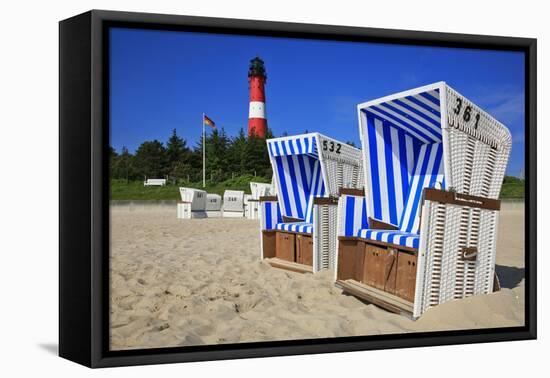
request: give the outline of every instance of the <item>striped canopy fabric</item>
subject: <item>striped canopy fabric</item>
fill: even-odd
[[[344,208],[342,209],[344,222],[340,231],[340,236],[358,236],[359,230],[368,228],[367,205],[365,196],[343,195],[342,199],[344,203]]]
[[[421,145],[409,185],[408,193],[405,197],[404,205],[398,225],[399,230],[375,230],[365,227],[358,230],[355,236],[414,248],[418,248],[419,241],[420,209],[423,188],[444,186],[443,163],[443,147],[442,143],[433,143]],[[346,209],[345,221],[351,224],[358,217],[350,215],[348,220],[348,209]],[[357,209],[348,199],[350,208],[357,213]],[[346,235],[348,235],[348,227],[346,227]],[[364,219],[366,214],[359,218]]]
[[[369,106],[366,110],[371,117],[375,117],[383,121],[387,121],[422,143],[429,143],[441,141],[441,118],[440,99],[439,88],[414,95],[410,95]]]
[[[282,215],[303,220],[294,224],[280,224],[276,228],[290,231],[311,233],[313,217],[313,197],[324,197],[326,190],[320,162],[318,157],[315,134],[306,134],[293,137],[287,137],[268,140],[268,149],[273,168]]]
[[[366,162],[367,212],[371,217],[396,226],[397,231],[360,229],[355,236],[411,247],[418,248],[419,219],[422,194],[423,189],[429,187],[445,188],[439,89],[435,89],[392,99],[363,108],[361,113],[364,154]]]
[[[444,185],[443,148],[443,144],[441,143],[425,144],[421,146],[412,178],[404,210],[399,225],[400,230],[406,232],[415,233],[419,233],[419,223],[420,207],[423,189],[437,187],[442,188]]]
[[[274,201],[267,201],[262,203],[263,210],[262,214],[264,229],[269,230],[275,229],[278,223],[282,222],[282,216],[278,202]]]
[[[367,189],[370,213],[372,217],[394,225],[398,224],[404,207],[414,167],[415,158],[418,154],[420,146],[419,142],[408,135],[402,130],[392,127],[390,123],[382,121],[367,114],[367,144],[364,149],[368,157],[367,166]]]
[[[287,156],[304,154],[308,154],[314,157],[317,157],[317,150],[315,134],[305,134],[289,137],[285,137],[273,139],[267,141],[270,156]]]

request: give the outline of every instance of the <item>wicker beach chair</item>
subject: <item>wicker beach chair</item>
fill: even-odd
[[[356,188],[363,183],[360,150],[346,144],[316,133],[271,139],[266,142],[274,174],[276,196],[260,196],[260,213],[262,244],[261,249],[261,258],[267,258],[270,265],[301,272],[316,272],[322,269],[334,267],[337,239],[336,231],[337,223],[337,196],[340,188],[344,186]]]
[[[217,194],[207,193],[206,202],[206,216],[209,218],[221,218],[222,216],[222,198],[221,196]]]
[[[254,182],[250,182],[251,194],[248,200],[247,206],[245,210],[245,215],[247,219],[251,219],[255,220],[259,219],[259,198],[264,196],[268,196],[272,194],[275,194],[273,188],[272,184]]]
[[[338,254],[335,275],[337,284],[347,292],[392,311],[418,317],[431,307],[449,300],[492,292],[498,285],[495,273],[495,262],[498,218],[500,203],[498,199],[511,148],[511,135],[506,128],[487,113],[444,83],[440,82],[357,105],[362,143],[366,195],[355,192],[344,193],[339,199]]]
[[[207,193],[202,190],[191,188],[179,187],[181,201],[178,201],[177,206],[177,218],[184,219],[200,218],[204,218],[207,216],[206,211],[206,203]]]
[[[244,191],[236,190],[225,190],[223,196],[223,218],[243,218],[245,215],[245,208],[244,203],[245,199],[245,195]]]

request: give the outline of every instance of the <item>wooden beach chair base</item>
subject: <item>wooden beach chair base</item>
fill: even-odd
[[[313,273],[313,243],[311,235],[290,232],[270,230],[262,232],[263,253],[265,259],[267,259],[269,264],[275,267],[303,273]]]
[[[339,237],[339,243],[338,268],[336,274],[336,286],[340,287],[344,292],[392,312],[404,315],[413,318],[413,305],[416,287],[417,251],[411,248],[354,237]],[[500,281],[495,271],[492,292],[500,291]]]
[[[417,253],[415,249],[353,237],[340,237],[337,275],[336,282],[345,292],[393,312],[412,316],[416,282]]]

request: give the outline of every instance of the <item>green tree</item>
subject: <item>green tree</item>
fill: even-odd
[[[115,149],[111,146],[109,147],[110,153],[110,157],[111,161],[115,160],[118,156],[118,154]]]
[[[125,179],[127,181],[129,180],[140,179],[139,175],[136,171],[135,166],[134,157],[124,145],[120,154],[117,160],[116,168],[117,178]]]
[[[220,129],[214,129],[210,135],[206,137],[206,170],[207,178],[208,180],[211,176],[214,181],[221,181],[227,178],[232,173],[228,172],[229,164],[227,160],[227,154],[230,143],[230,141],[225,132],[224,128]]]
[[[229,166],[230,172],[240,175],[245,173],[245,157],[247,141],[243,127],[239,131],[238,136],[232,139],[230,144],[228,147],[227,155],[226,155]]]
[[[163,178],[167,173],[167,163],[166,150],[161,142],[157,140],[147,141],[142,143],[138,148],[135,155],[135,166],[138,173],[148,178]]]
[[[190,161],[192,154],[190,150],[187,146],[187,142],[182,138],[177,135],[176,129],[173,129],[170,137],[166,145],[167,174],[176,180],[185,178],[191,174],[191,168]]]
[[[245,173],[254,174],[258,176],[271,177],[271,168],[267,149],[266,140],[263,138],[259,138],[253,135],[247,139],[247,143],[245,148],[244,169]]]

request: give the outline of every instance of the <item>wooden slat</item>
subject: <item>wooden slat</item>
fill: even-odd
[[[312,265],[310,266],[293,262],[282,260],[278,258],[272,258],[268,259],[265,259],[267,263],[274,267],[292,271],[300,273],[313,273]]]
[[[334,197],[316,197],[313,199],[313,203],[317,205],[338,205],[338,199]]]
[[[275,256],[280,259],[292,262],[296,261],[295,250],[295,241],[296,237],[294,234],[278,232],[276,234],[276,245]]]
[[[430,188],[426,188],[423,192],[423,201],[431,201],[448,204],[453,204],[457,205],[490,210],[500,210],[501,204],[500,200],[489,198],[464,194]]]
[[[276,232],[271,230],[263,230],[262,234],[263,252],[263,256],[264,258],[268,258],[275,257],[276,255]]]
[[[365,195],[364,189],[346,188],[340,188],[339,191],[339,195],[346,195],[361,196],[361,197]]]
[[[304,265],[313,266],[313,241],[311,236],[297,235],[296,238],[296,262]]]
[[[347,280],[343,281],[339,280],[336,283],[343,291],[395,313],[409,315],[407,316],[412,316],[413,308],[413,303],[407,301],[401,298],[370,286],[361,283],[354,280]]]
[[[276,195],[274,196],[260,196],[259,198],[259,202],[275,202],[277,201],[277,197]]]
[[[365,243],[357,240],[345,240],[339,242],[338,256],[337,279],[342,280],[353,279],[357,281],[363,281],[363,271],[365,248]]]
[[[415,300],[414,299],[416,284],[416,272],[417,256],[403,252],[399,252],[397,268],[397,274],[395,288],[395,294],[402,298],[411,301]]]

